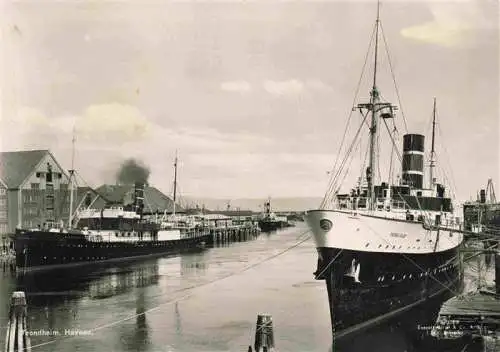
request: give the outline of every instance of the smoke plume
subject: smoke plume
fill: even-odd
[[[135,159],[126,159],[121,165],[116,175],[117,183],[124,185],[130,185],[136,182],[147,183],[150,173],[150,169],[145,165],[141,162]]]

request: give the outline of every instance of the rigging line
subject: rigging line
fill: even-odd
[[[377,160],[380,160],[380,133],[377,133],[376,147],[377,151]],[[380,181],[382,178],[380,167],[380,162],[377,162],[377,167],[378,177]]]
[[[102,194],[88,184],[85,180],[80,174],[79,172],[75,170],[75,174],[77,174],[83,182],[85,186],[89,188],[90,191],[101,198],[106,202],[110,202],[108,198],[107,198]]]
[[[479,252],[472,255],[466,258],[464,258],[464,262],[468,261],[476,257],[477,256],[485,254],[482,252],[484,251],[479,251]],[[483,250],[486,251],[491,250],[496,248],[497,245],[495,244]]]
[[[364,123],[369,127],[367,119],[369,111],[367,111],[361,124],[352,142],[350,150],[349,150],[344,159],[343,163],[335,176],[335,181],[337,181],[339,176],[341,175],[342,171],[345,166],[345,161],[346,163],[348,159],[351,152],[352,152],[352,148],[355,144],[360,142],[356,142],[363,124]],[[329,190],[330,193],[334,188],[335,184],[334,182]],[[362,112],[361,115],[363,116]]]
[[[454,196],[456,193],[456,187],[454,183],[454,180],[450,180],[450,179],[447,175],[446,170],[440,166],[437,169],[437,171],[441,173],[443,178],[450,186],[450,194],[451,192]],[[436,156],[436,161],[438,165],[441,165],[441,158]],[[451,169],[450,165],[448,165],[450,168]]]
[[[407,260],[423,273],[427,273],[427,270],[425,270],[409,257],[403,253],[400,253],[401,256]],[[429,270],[428,278],[429,277],[435,281],[446,289],[453,293],[455,295],[460,294],[451,289],[432,275],[431,275]],[[388,241],[376,231],[365,221],[364,220],[365,225],[378,237],[390,245],[393,245]],[[360,220],[363,221],[362,217],[360,217]]]
[[[393,144],[391,150],[390,160],[389,171],[388,179],[389,185],[392,185],[393,183],[393,166],[394,156],[395,144]],[[394,128],[393,133],[397,132],[396,131]]]
[[[330,261],[323,269],[320,273],[316,274],[315,277],[316,279],[322,276],[326,271],[335,261],[340,255],[343,251],[343,249],[341,249]]]
[[[344,174],[341,180],[337,186],[336,189],[332,190],[335,191],[330,195],[330,199],[328,200],[332,201],[334,196],[340,189],[340,188],[348,174],[351,167],[352,163],[354,159],[354,153],[351,153],[350,159],[348,164],[347,167],[344,168]],[[361,138],[357,138],[357,142],[354,148],[355,150],[359,148],[360,148],[361,142]]]
[[[451,176],[452,185],[456,192],[456,185],[453,173],[453,168],[451,167],[451,163],[449,159],[449,154],[447,149],[445,145],[444,144],[440,144],[443,149],[445,153],[444,152],[446,161],[447,159],[448,166],[450,169],[450,178]],[[439,123],[437,123],[437,128],[439,135],[440,139],[444,139]],[[443,168],[443,172],[444,174],[444,170]]]
[[[361,85],[362,80],[365,72],[366,64],[367,64],[370,51],[373,42],[373,38],[375,34],[376,26],[374,26],[371,37],[370,38],[369,45],[366,53],[365,56],[364,65],[363,63],[362,71],[357,84],[352,105],[351,106],[354,106],[356,102],[359,92]],[[343,137],[341,141],[339,149],[334,166],[331,171],[333,172],[335,169],[337,165],[338,161],[347,132],[352,115],[353,111],[352,107],[351,107],[350,112],[348,116],[348,120],[344,132]]]
[[[398,86],[396,81],[392,63],[389,51],[387,42],[383,28],[382,23],[380,23],[380,25],[382,36],[384,43],[384,47],[386,51],[386,54],[388,58],[388,61],[395,88],[398,101],[403,119],[404,124],[406,133],[408,133],[408,128],[406,119],[400,97]]]
[[[332,194],[335,194],[335,192],[338,192],[346,177],[350,170],[352,162],[353,162],[354,158],[354,153],[352,153],[350,158],[349,163],[345,169],[344,174],[344,175],[334,191],[336,191]],[[361,138],[357,138],[357,142],[355,147],[353,148],[358,149],[358,147],[361,151]]]
[[[353,140],[340,166],[336,171],[336,172],[332,177],[331,179],[327,190],[322,201],[321,206],[322,207],[324,206],[330,196],[329,195],[334,189],[337,182],[338,178],[342,172],[345,165],[345,163],[349,157],[353,147],[357,140],[357,136],[362,127],[362,122],[355,137]]]
[[[402,158],[399,152],[396,148],[396,144],[394,139],[390,132],[388,125],[385,119],[383,119],[386,128],[389,133],[394,149],[396,149],[396,153],[401,164]],[[422,208],[419,201],[418,202],[418,197],[416,197],[418,208],[425,215],[430,218],[431,214],[426,210],[422,209]],[[406,205],[411,209],[411,207],[408,202],[404,199],[399,191],[396,192]]]
[[[342,163],[341,168],[339,168],[335,178],[336,181],[339,175],[340,175],[347,160],[356,142],[358,142],[358,138],[364,123],[368,115],[368,114],[369,113],[365,114],[364,118],[358,129],[349,149],[347,154]],[[330,198],[329,194],[334,190],[335,183],[332,183],[326,193],[321,204],[321,208],[325,206],[326,201]]]
[[[200,289],[200,288],[211,285],[236,275],[243,273],[277,257],[282,255],[294,249],[311,238],[309,236],[299,241],[275,254],[271,255],[256,263],[248,265],[242,269],[204,283],[198,285],[192,288],[192,290]],[[98,326],[92,329],[93,332],[117,325],[121,323],[146,314],[153,311],[158,310],[165,306],[175,303],[188,298],[194,294],[191,292],[178,298],[160,304],[143,312],[126,317],[113,322]],[[46,342],[31,346],[32,350],[34,348],[45,346],[55,342],[65,340],[76,336],[71,335],[65,338],[55,339]]]
[[[349,164],[345,170],[344,175],[337,188],[333,194],[334,196],[339,191],[341,186],[346,178],[351,166],[352,162],[354,159],[354,153],[353,153],[350,160]],[[361,143],[361,139],[358,139],[358,146],[357,144],[356,149]],[[330,198],[330,201],[334,200],[333,199],[332,195]]]
[[[341,165],[337,171],[334,178],[333,182],[327,192],[329,193],[333,190],[335,186],[339,176],[340,176],[351,153],[358,140],[359,135],[363,126],[363,124],[366,120],[368,116],[368,113],[366,113],[363,120],[360,125],[352,142],[343,160]]]
[[[363,161],[361,165],[361,169],[360,172],[361,176],[360,185],[361,187],[363,180],[364,176],[364,172],[368,155],[369,151],[369,145],[367,142],[366,148],[365,155],[363,159]]]

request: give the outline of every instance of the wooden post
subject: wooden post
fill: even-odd
[[[272,316],[267,314],[259,314],[257,318],[255,341],[254,347],[256,352],[269,352],[274,351],[274,336],[272,320]]]
[[[31,348],[30,337],[26,334],[27,326],[27,306],[25,293],[21,291],[17,291],[12,293],[9,317],[9,322],[7,326],[5,348],[5,352],[12,352],[16,351],[23,352],[25,351],[30,352]]]

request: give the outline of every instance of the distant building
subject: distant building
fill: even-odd
[[[67,221],[69,216],[69,194],[68,185],[69,177],[49,150],[32,150],[26,151],[0,152],[0,234],[5,239],[7,234],[13,234],[16,228],[28,228],[37,227],[46,219],[47,215],[45,211],[48,200],[45,194],[47,178],[52,179],[53,189],[53,213],[49,215],[56,221]]]
[[[95,200],[91,206],[91,208],[98,209],[103,209],[107,201],[111,203],[128,204],[133,203],[134,185],[102,185],[94,191],[100,196],[96,196]],[[173,200],[154,187],[147,185],[144,192],[144,209],[143,211],[145,215],[154,214],[173,213]],[[183,213],[184,209],[177,203],[176,208],[176,213]]]

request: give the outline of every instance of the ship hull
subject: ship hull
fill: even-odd
[[[16,235],[14,242],[16,255],[16,266],[21,272],[47,270],[65,267],[88,265],[106,262],[112,262],[145,258],[170,254],[176,254],[202,247],[206,244],[212,243],[212,235],[209,234],[176,240],[153,241],[117,242],[94,242],[86,240],[85,236],[71,235],[65,236],[54,232],[34,231]]]
[[[434,299],[445,299],[456,293],[461,286],[463,276],[460,261],[459,249],[463,239],[461,235],[450,231],[439,232],[424,228],[421,223],[389,219],[376,216],[364,216],[359,214],[321,210],[308,212],[306,219],[313,233],[318,253],[318,263],[315,275],[317,280],[324,280],[327,286],[332,328],[332,337],[335,342],[384,322]]]
[[[412,255],[405,258],[398,254],[386,254],[365,252],[347,251],[331,248],[319,248],[319,255],[322,259],[318,261],[318,266],[316,274],[321,274],[317,279],[325,280],[327,288],[331,318],[333,337],[337,340],[362,331],[391,319],[435,298],[444,300],[452,296],[461,286],[461,275],[458,251],[454,249],[435,255]],[[355,282],[353,278],[344,274],[351,265],[353,257],[358,257],[362,267],[367,267],[367,271],[360,271],[359,282]],[[384,274],[377,273],[375,268],[380,268],[382,263],[388,270],[384,270]],[[326,265],[336,257],[335,263],[326,269]]]
[[[270,232],[275,231],[282,228],[283,226],[282,222],[280,221],[263,220],[258,222],[260,228],[262,232]]]

